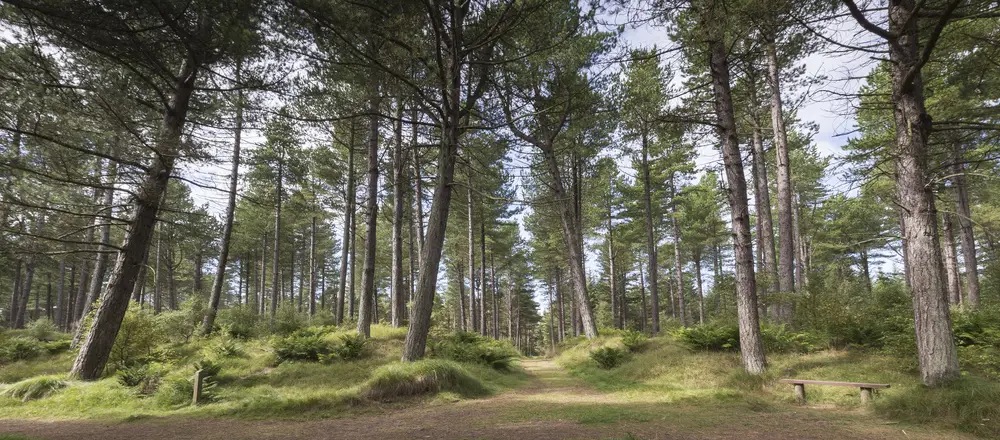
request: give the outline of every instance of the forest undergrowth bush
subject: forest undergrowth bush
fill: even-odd
[[[590,358],[594,360],[601,369],[612,369],[621,365],[628,358],[628,351],[617,347],[606,346],[596,349],[590,353]]]
[[[455,393],[465,397],[476,397],[489,393],[484,385],[457,362],[441,359],[427,359],[414,362],[398,362],[382,366],[375,370],[372,375],[361,387],[361,395],[365,398],[377,401],[386,401],[398,398],[446,391]]]
[[[20,399],[24,402],[43,398],[52,394],[66,387],[68,383],[60,377],[53,375],[35,377],[23,380],[10,386],[3,391],[3,395],[11,398]]]
[[[473,333],[467,332],[456,332],[434,338],[429,345],[430,356],[437,358],[469,363],[479,363],[497,370],[505,371],[510,369],[514,360],[519,357],[519,353],[509,342],[496,340]]]

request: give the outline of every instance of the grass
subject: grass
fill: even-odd
[[[3,396],[15,399],[20,399],[24,402],[43,398],[55,393],[67,387],[67,382],[60,377],[52,376],[41,376],[23,380],[7,387],[3,392]]]
[[[888,383],[893,387],[879,393],[870,408],[861,408],[858,388],[807,386],[807,395],[809,408],[819,408],[817,417],[834,418],[849,414],[917,425],[968,432],[988,438],[1000,438],[1000,384],[969,374],[948,387],[933,389],[924,387],[909,361],[889,356],[863,352],[830,350],[807,354],[773,354],[768,357],[769,369],[764,376],[752,376],[742,371],[738,353],[692,351],[668,336],[651,338],[645,350],[631,355],[622,365],[612,369],[601,369],[589,354],[603,347],[622,347],[620,336],[603,336],[592,341],[572,341],[564,344],[556,361],[572,374],[600,390],[634,404],[633,414],[653,413],[666,404],[682,402],[690,408],[699,408],[700,417],[682,419],[694,428],[701,424],[708,426],[719,422],[716,416],[735,417],[751,412],[797,411],[790,385],[776,383],[777,378],[791,378]],[[591,417],[579,414],[578,420]]]
[[[398,364],[406,329],[373,324],[371,338],[364,357],[351,361],[337,360],[326,362],[288,361],[278,363],[268,338],[235,341],[223,336],[192,340],[189,344],[161,345],[159,358],[148,367],[150,374],[159,378],[160,389],[150,395],[141,393],[141,387],[124,386],[111,370],[103,379],[92,382],[69,382],[70,386],[44,398],[23,402],[18,398],[0,395],[0,418],[131,420],[139,418],[178,415],[189,417],[222,417],[254,420],[273,419],[299,420],[336,417],[377,410],[385,405],[371,405],[372,401],[363,396],[364,385],[386,378],[407,368]],[[477,397],[518,386],[526,380],[523,371],[501,372],[482,365],[447,363],[463,374],[451,374],[440,368],[431,369],[443,381],[433,391],[439,391],[448,399]],[[2,382],[14,382],[40,375],[50,375],[54,379],[61,379],[70,368],[73,358],[71,353],[60,353],[0,366]],[[203,359],[209,359],[221,367],[211,403],[194,407],[187,404],[190,400],[183,383],[193,375],[194,365]],[[325,333],[324,338],[338,343],[340,336],[354,334],[353,329],[342,328]],[[421,368],[441,365],[441,360],[419,362],[420,368],[409,367],[411,372],[419,373]],[[394,406],[420,403],[401,401]],[[0,391],[6,387],[0,382]]]
[[[414,362],[399,362],[385,365],[377,369],[361,388],[361,395],[366,398],[378,401],[390,401],[398,398],[446,391],[455,393],[463,397],[478,397],[488,394],[487,388],[459,364],[453,361],[433,359]]]

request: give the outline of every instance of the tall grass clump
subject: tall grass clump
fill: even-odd
[[[23,380],[12,385],[3,391],[3,395],[11,398],[20,399],[25,402],[32,400],[40,399],[52,394],[66,387],[68,383],[57,376],[41,376]]]
[[[876,399],[874,408],[876,412],[887,417],[911,423],[934,423],[989,438],[1000,438],[1000,384],[975,377],[964,377],[946,386],[934,388],[920,386],[901,392],[886,393],[882,398]]]
[[[396,398],[441,392],[444,391],[453,392],[464,397],[477,397],[488,393],[486,387],[459,364],[453,361],[438,359],[429,359],[413,362],[398,362],[382,366],[375,370],[372,375],[361,387],[361,397],[378,401],[387,401]]]
[[[456,332],[437,338],[430,343],[430,353],[432,357],[467,363],[477,363],[489,366],[497,370],[504,371],[509,370],[513,362],[519,355],[517,351],[509,342],[494,340],[474,333],[462,332]]]

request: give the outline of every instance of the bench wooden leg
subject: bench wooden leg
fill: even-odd
[[[861,403],[864,405],[870,404],[872,400],[873,396],[872,392],[872,388],[861,388]]]
[[[794,384],[794,395],[795,399],[798,404],[806,404],[806,396],[805,391],[804,384]]]

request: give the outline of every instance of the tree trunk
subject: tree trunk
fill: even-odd
[[[90,330],[82,345],[71,371],[70,376],[85,380],[94,380],[101,376],[126,311],[142,259],[148,250],[160,203],[161,196],[165,191],[180,145],[180,139],[197,73],[197,67],[185,61],[176,82],[171,98],[164,113],[158,148],[152,164],[134,198],[133,218],[120,251],[107,288],[98,307]]]
[[[597,329],[592,310],[587,298],[587,283],[584,268],[584,256],[582,250],[581,236],[578,230],[578,223],[564,185],[553,145],[543,142],[538,145],[542,150],[548,167],[555,199],[558,206],[563,231],[563,235],[568,254],[567,261],[570,267],[570,271],[576,303],[583,322],[584,332],[588,340],[597,337]]]
[[[639,270],[640,291],[641,295],[642,305],[642,312],[641,316],[642,320],[641,327],[642,332],[646,333],[647,331],[648,318],[647,309],[647,302],[645,282],[645,278],[641,264]]]
[[[348,152],[347,181],[345,190],[346,198],[345,203],[344,224],[338,290],[335,313],[337,325],[341,325],[344,320],[345,298],[348,280],[348,264],[353,255],[351,251],[353,222],[354,218],[355,191],[354,176],[354,152],[355,130],[353,119],[351,122],[349,143],[347,147]],[[350,275],[353,279],[353,264]],[[353,304],[350,311],[353,315]],[[352,287],[352,299],[353,297],[353,285]]]
[[[265,307],[267,279],[267,245],[268,241],[267,237],[267,233],[265,230],[261,243],[261,254],[260,277],[259,289],[257,297],[257,306],[259,315],[264,315],[265,311]]]
[[[708,28],[707,37],[710,73],[714,95],[714,103],[717,120],[717,134],[722,144],[723,156],[727,180],[729,187],[727,193],[730,205],[734,238],[737,297],[737,311],[740,334],[741,356],[744,369],[751,374],[762,374],[767,367],[759,326],[753,256],[750,233],[747,189],[739,146],[730,86],[730,76],[726,44],[716,28],[718,21],[716,17],[718,5],[712,0],[701,18],[701,27]]]
[[[22,262],[19,258],[16,262],[16,268],[15,273],[9,314],[7,323],[10,328],[15,328],[15,323],[18,313],[18,309],[20,305],[21,283],[21,274]]]
[[[107,270],[110,248],[110,222],[106,219],[101,219],[100,233],[96,256],[96,262],[83,308],[83,316],[88,315],[100,293],[103,280]],[[108,189],[104,188],[102,206],[98,214],[102,211],[107,210],[107,216],[112,218],[113,192],[110,188],[116,183],[117,167],[113,161],[108,161],[107,167],[108,179],[107,183]],[[72,347],[77,347],[82,337],[83,328],[77,327],[72,340]],[[95,227],[99,218],[95,217]]]
[[[412,158],[412,163],[414,174],[414,191],[415,195],[417,227],[417,251],[418,259],[421,254],[425,239],[424,228],[423,196],[422,181],[422,165],[418,148],[418,126],[417,122],[419,115],[417,107],[412,108],[411,138]]]
[[[653,214],[651,199],[651,191],[650,172],[648,158],[648,140],[645,128],[642,134],[641,168],[643,189],[643,199],[648,265],[647,271],[649,279],[649,294],[651,305],[651,334],[656,335],[660,330],[659,314],[658,273],[658,258],[657,239],[654,235]]]
[[[379,118],[378,114],[380,101],[378,85],[373,83],[373,89],[369,98],[369,114],[368,155],[367,160],[368,174],[366,208],[367,208],[365,250],[365,257],[362,278],[362,292],[358,323],[358,334],[368,338],[370,334],[370,327],[374,316],[375,298],[375,267],[377,227],[379,166],[378,162]]]
[[[500,333],[499,328],[500,324],[499,317],[499,292],[497,279],[496,275],[494,254],[491,249],[490,257],[491,283],[492,310],[493,338],[498,340],[500,337]]]
[[[696,248],[693,254],[693,258],[695,269],[696,283],[698,295],[699,307],[699,324],[704,324],[705,320],[704,296],[701,263],[701,248]]]
[[[396,121],[394,121],[395,141],[393,153],[393,206],[392,229],[392,264],[390,297],[391,327],[396,328],[401,327],[405,311],[403,252],[404,194],[404,182],[405,156],[403,152],[402,127],[403,105],[401,100],[397,104]]]
[[[951,214],[946,212],[942,214],[943,220],[943,227],[944,243],[942,244],[943,260],[945,267],[947,284],[946,284],[949,301],[952,305],[959,305],[961,302],[961,283],[959,277],[959,271],[957,259]]]
[[[918,7],[915,0],[903,0],[889,4],[889,33],[898,36],[889,46],[892,65],[892,93],[896,131],[896,175],[897,189],[903,214],[904,237],[907,245],[906,258],[909,262],[918,356],[922,380],[926,386],[937,386],[959,377],[956,346],[954,342],[948,303],[944,290],[944,273],[937,231],[937,215],[927,169],[928,138],[931,127],[931,117],[926,111],[923,93],[920,35],[914,15]]]
[[[66,269],[65,256],[60,257],[57,286],[57,294],[56,307],[54,319],[57,328],[64,329],[63,323],[64,319],[66,302],[65,299],[65,275]]]
[[[478,331],[479,326],[477,310],[476,279],[475,241],[474,226],[474,210],[472,184],[471,174],[473,170],[469,169],[469,174],[466,191],[467,195],[467,211],[468,263],[468,275],[470,289],[468,314],[469,318],[469,330],[473,332]]]
[[[860,262],[862,271],[862,275],[864,278],[866,293],[871,294],[872,292],[872,284],[870,270],[869,257],[867,249],[860,252]]]
[[[270,300],[269,320],[271,328],[275,327],[276,313],[282,290],[282,276],[280,264],[281,238],[281,218],[283,175],[284,170],[283,168],[284,150],[279,153],[277,177],[275,191],[275,220],[274,239],[272,263],[272,286]]]
[[[766,55],[768,63],[768,75],[771,94],[771,107],[773,132],[777,161],[778,221],[779,238],[778,287],[779,291],[789,293],[795,291],[794,277],[795,249],[793,237],[793,221],[792,217],[793,201],[789,153],[786,130],[782,110],[782,100],[780,84],[780,70],[776,51],[776,47],[773,38],[766,43]]]
[[[558,304],[559,321],[558,330],[559,330],[558,341],[562,342],[566,334],[565,317],[562,289],[561,272],[559,269],[555,269],[555,282],[556,296]]]
[[[460,129],[459,92],[460,77],[458,64],[450,73],[451,87],[447,92],[448,100],[452,103],[447,120],[442,127],[443,138],[439,156],[437,181],[426,232],[421,248],[419,277],[408,329],[402,357],[402,361],[416,361],[424,356],[434,300],[438,273],[450,208]]]
[[[29,256],[25,266],[25,278],[21,287],[21,292],[19,296],[20,305],[18,305],[16,317],[14,323],[14,329],[20,329],[24,328],[27,320],[26,318],[28,314],[27,309],[33,284],[37,261],[37,255],[33,254]],[[42,235],[46,220],[44,214],[39,214],[35,221],[34,228],[35,234]]]
[[[752,150],[753,164],[752,170],[754,177],[757,220],[759,226],[758,243],[762,259],[762,269],[765,279],[765,284],[769,292],[774,290],[778,277],[774,236],[773,218],[771,209],[770,192],[761,128],[755,123],[753,130],[753,146]]]
[[[607,242],[607,253],[609,272],[609,284],[611,311],[613,326],[620,329],[624,328],[619,312],[620,306],[617,296],[617,279],[615,271],[614,237],[612,203],[612,194],[614,182],[612,177],[609,182],[609,196],[607,206],[607,227],[608,231]]]
[[[681,243],[681,231],[680,226],[677,220],[676,195],[676,188],[675,173],[671,172],[670,180],[671,190],[671,211],[672,209],[671,221],[674,232],[674,250],[676,277],[676,283],[678,302],[679,315],[682,326],[686,327],[688,322],[686,316],[686,306],[684,293],[682,253],[680,249]]]
[[[952,168],[956,202],[956,210],[960,228],[960,236],[963,259],[966,273],[966,283],[967,294],[965,303],[972,308],[978,307],[980,300],[980,285],[978,275],[977,254],[967,186],[965,166],[962,162],[960,148],[956,146],[955,158]]]
[[[244,121],[243,108],[243,94],[242,89],[238,93],[235,114],[234,140],[228,198],[222,234],[222,238],[216,273],[208,306],[202,327],[202,334],[207,335],[211,332],[217,314],[225,280],[226,271],[228,263],[236,204],[236,197],[238,188],[242,130]],[[242,64],[241,60],[237,60],[235,79],[237,86],[241,85]]]
[[[350,319],[357,319],[357,309],[356,280],[357,232],[357,219],[358,221],[357,211],[352,213],[350,240],[349,282],[348,293],[348,310]]]
[[[467,331],[466,316],[465,279],[464,265],[460,261],[456,263],[458,275],[457,280],[459,291],[458,324],[459,322],[458,329],[462,331]]]
[[[316,253],[317,216],[312,216],[311,221],[310,237],[309,274],[309,286],[308,290],[309,296],[308,311],[310,317],[314,316],[316,311],[317,266]]]

